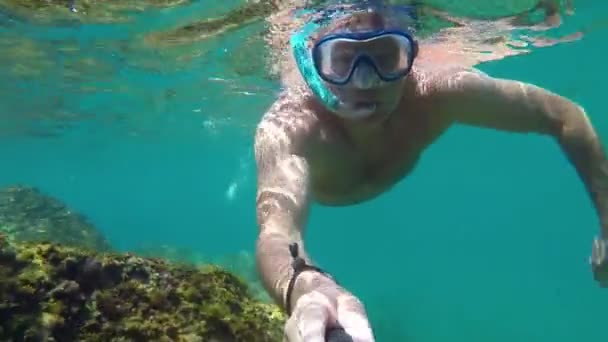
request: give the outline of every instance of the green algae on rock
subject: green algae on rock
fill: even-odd
[[[34,20],[46,22],[52,22],[56,20],[73,20],[85,23],[115,23],[128,21],[133,12],[141,12],[152,9],[162,9],[175,7],[189,3],[192,0],[125,0],[119,1],[97,0],[0,0],[0,6],[7,12],[30,20]]]
[[[246,284],[233,274],[215,266],[200,268],[170,263],[159,259],[146,259],[127,254],[98,254],[81,249],[46,243],[11,243],[0,236],[0,340],[23,341],[225,341],[281,341],[285,317],[277,306],[253,300]]]
[[[272,299],[264,287],[258,273],[254,253],[247,251],[241,251],[237,253],[218,256],[203,255],[189,248],[183,248],[167,245],[158,245],[141,243],[138,248],[129,249],[128,252],[141,257],[154,258],[159,258],[176,263],[187,264],[193,266],[204,264],[212,264],[222,268],[238,276],[248,284],[250,292],[255,299],[268,303],[273,303]]]
[[[8,239],[20,242],[52,242],[68,246],[81,247],[101,252],[111,250],[110,245],[94,226],[81,215],[73,211],[60,201],[44,194],[34,187],[12,186],[0,190],[0,232],[6,235]]]
[[[168,45],[189,43],[202,40],[213,37],[264,19],[278,9],[277,4],[272,1],[265,0],[256,2],[247,2],[242,6],[235,8],[224,16],[215,18],[206,18],[200,21],[187,24],[170,31],[154,32],[150,34],[146,37],[146,41],[156,46],[164,46]]]

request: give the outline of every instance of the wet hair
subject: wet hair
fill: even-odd
[[[330,20],[326,26],[319,30],[318,35],[321,36],[331,33],[344,32],[349,32],[361,30],[372,30],[398,28],[402,29],[406,29],[411,32],[415,31],[416,22],[415,18],[411,16],[402,13],[398,14],[391,13],[391,8],[383,5],[376,5],[357,8],[352,10],[346,9],[345,14],[341,15],[334,19]]]
[[[368,12],[356,12],[351,15],[346,16],[343,20],[338,20],[333,27],[333,31],[351,30],[374,29],[380,29],[387,28],[388,21],[386,17],[383,13],[376,11],[372,11]]]
[[[329,23],[312,36],[312,40],[307,43],[312,46],[313,42],[328,34],[343,32],[349,32],[363,30],[403,29],[408,31],[414,33],[418,24],[416,16],[409,13],[404,13],[396,14],[392,12],[390,7],[384,6],[372,6],[362,9],[357,9],[351,12],[346,11],[345,15],[340,15],[335,19],[329,20]],[[413,50],[414,58],[416,58],[419,52],[418,44],[414,42]]]

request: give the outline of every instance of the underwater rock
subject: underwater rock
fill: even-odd
[[[171,262],[178,263],[187,264],[192,266],[214,264],[238,276],[248,284],[252,297],[263,302],[272,303],[273,301],[265,289],[259,276],[255,260],[255,256],[250,252],[246,251],[242,251],[232,254],[217,256],[205,256],[189,248],[178,247],[167,245],[158,245],[142,243],[139,247],[130,249],[127,251],[140,257],[155,258],[160,258]]]
[[[54,198],[42,194],[38,189],[30,187],[12,186],[0,190],[0,234],[5,234],[9,240],[20,242],[52,242],[68,246],[81,247],[101,252],[111,250],[110,245],[94,226],[81,215],[68,208],[65,204]]]
[[[127,252],[146,258],[160,258],[171,262],[180,263],[185,263],[195,265],[208,261],[205,256],[192,249],[188,248],[164,244],[156,244],[144,241],[140,241],[137,245],[130,247]]]
[[[190,3],[192,0],[140,0],[118,1],[90,0],[0,0],[0,7],[6,12],[29,19],[46,20],[50,21],[62,19],[69,19],[84,22],[109,23],[126,21],[131,13],[136,12],[140,12],[151,9],[161,9],[174,7],[185,4]]]
[[[327,5],[323,1],[315,0],[301,1],[261,0],[257,1],[245,1],[221,17],[207,18],[185,24],[167,31],[153,32],[147,35],[146,41],[156,46],[168,46],[178,44],[187,44],[198,41],[206,40],[243,27],[262,21],[267,20],[272,16],[280,17],[287,16],[293,21],[291,11],[295,8],[305,7],[310,8]],[[422,2],[416,1],[403,0],[396,2],[402,5],[418,5],[418,15],[423,15],[425,20],[433,20],[428,16],[440,9],[446,13],[465,11],[459,15],[470,18],[479,17],[486,19],[511,16],[517,13],[528,14],[530,9],[545,8],[558,12],[564,5],[558,0],[513,0],[500,4],[489,2],[487,7],[477,8],[485,2],[471,1],[467,2],[429,1]],[[441,27],[433,27],[432,32]],[[271,32],[264,32],[264,34],[274,34]],[[385,1],[389,3],[396,3],[393,1]],[[500,8],[502,4],[507,8]],[[572,0],[565,0],[569,3]]]
[[[257,301],[252,298],[246,284],[230,272],[214,266],[196,267],[171,263],[158,259],[148,259],[126,254],[100,254],[76,248],[46,243],[12,243],[0,236],[0,340],[7,341],[213,341],[231,342],[281,341],[285,317],[278,306]]]
[[[252,252],[242,251],[241,252],[229,255],[225,255],[220,257],[210,258],[213,263],[219,265],[227,270],[236,274],[243,278],[248,284],[253,296],[255,298],[264,302],[273,303],[272,299],[264,287],[261,278],[260,279],[256,263],[255,256]]]
[[[214,18],[208,18],[195,22],[186,24],[170,31],[154,32],[147,36],[146,41],[157,46],[167,46],[177,44],[184,44],[207,39],[242,27],[264,19],[278,9],[277,4],[273,1],[264,0],[255,2],[247,2],[229,12],[225,16]]]

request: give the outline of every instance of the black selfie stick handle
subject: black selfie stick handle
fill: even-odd
[[[343,328],[339,327],[334,327],[326,330],[326,334],[325,338],[326,342],[353,342],[352,338]]]

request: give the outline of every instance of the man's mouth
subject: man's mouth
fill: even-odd
[[[368,117],[372,115],[376,110],[378,106],[378,102],[364,101],[358,101],[353,103],[342,103],[343,108],[348,111],[348,117],[355,119],[360,119]]]
[[[373,101],[358,101],[354,103],[354,107],[359,108],[363,108],[376,107],[378,103],[379,102]]]

